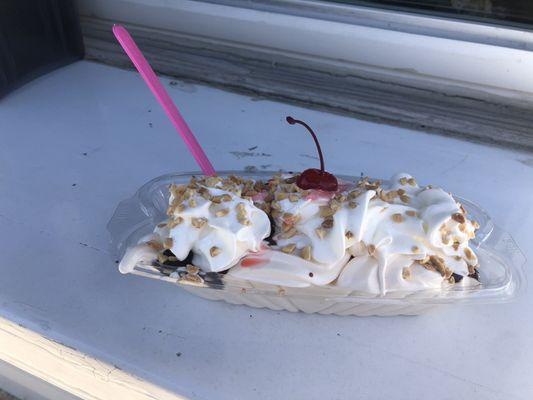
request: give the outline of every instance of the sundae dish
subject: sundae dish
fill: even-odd
[[[442,290],[452,287],[476,287],[480,285],[478,258],[470,243],[480,225],[470,218],[463,206],[449,193],[439,187],[420,186],[410,174],[400,173],[383,182],[365,177],[349,180],[339,179],[325,170],[322,153],[314,132],[304,122],[288,117],[286,122],[306,126],[316,143],[321,163],[320,169],[309,169],[302,172],[277,173],[263,180],[234,175],[222,176],[191,176],[189,182],[170,185],[166,219],[158,223],[150,234],[141,238],[136,245],[127,249],[119,265],[120,272],[127,273],[141,266],[188,285],[222,289],[226,285],[239,286],[243,292],[247,287],[276,288],[279,293],[294,289],[311,294],[320,289],[337,293],[359,293],[370,296],[389,296],[395,293],[414,294],[418,291],[431,289]]]

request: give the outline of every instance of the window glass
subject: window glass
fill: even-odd
[[[443,17],[448,17],[507,25],[511,25],[533,29],[533,0],[372,0],[362,1],[356,0],[333,0],[341,3],[384,8],[442,16]]]

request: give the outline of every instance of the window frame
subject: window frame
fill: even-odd
[[[533,33],[521,30],[405,13],[305,0],[254,0],[241,7],[240,0],[176,1],[154,0],[80,0],[81,14],[145,27],[209,40],[243,49],[249,48],[266,53],[288,55],[303,62],[311,60],[325,67],[339,67],[359,73],[376,73],[395,83],[427,88],[457,96],[473,96],[480,99],[498,99],[497,102],[513,104],[533,103],[533,75],[527,79],[533,69]]]
[[[180,79],[247,94],[255,98],[266,98],[396,126],[523,150],[533,151],[533,75],[533,51],[522,49],[533,33],[500,27],[480,26],[497,36],[479,34],[483,40],[470,40],[446,37],[446,32],[417,27],[404,13],[385,14],[397,21],[396,25],[385,22],[382,10],[371,10],[385,26],[380,28],[368,17],[360,23],[329,20],[324,17],[302,16],[313,3],[302,0],[275,0],[284,7],[288,4],[303,6],[292,15],[286,7],[279,11],[256,8],[273,6],[272,0],[253,0],[244,7],[228,5],[239,0],[80,0],[81,22],[88,59],[130,69],[131,64],[111,33],[112,23],[125,24],[157,72]],[[512,46],[495,42],[515,35],[525,40]],[[427,24],[439,24],[440,18],[415,16]],[[461,21],[444,21],[449,28],[451,23],[471,25]],[[409,28],[409,32],[402,31],[400,21]],[[476,29],[481,24],[473,24],[468,29]]]
[[[397,10],[385,7],[359,5],[313,0],[202,0],[203,2],[272,12],[332,21],[409,33],[499,46],[533,51],[533,31],[514,25],[497,24],[467,18],[463,19],[453,18],[454,16],[432,15],[428,12],[421,13],[405,10]]]

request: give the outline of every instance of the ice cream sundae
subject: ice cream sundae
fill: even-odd
[[[414,292],[419,290],[445,288],[453,285],[474,286],[479,284],[477,256],[469,245],[479,225],[469,218],[463,206],[449,193],[438,187],[420,186],[412,176],[401,172],[385,182],[364,177],[350,181],[341,180],[325,170],[322,153],[315,134],[304,122],[288,117],[286,122],[306,126],[316,143],[321,163],[320,169],[309,169],[299,173],[278,173],[265,180],[252,179],[236,176],[191,177],[189,183],[169,186],[167,219],[159,223],[151,234],[141,239],[137,245],[127,250],[119,265],[121,273],[131,272],[136,265],[150,266],[161,273],[189,283],[223,285],[226,281],[274,285],[284,288],[312,288],[320,287],[365,293],[380,296],[393,292]]]

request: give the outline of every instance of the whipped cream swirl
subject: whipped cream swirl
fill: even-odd
[[[129,271],[135,262],[146,263],[164,249],[170,250],[177,259],[183,261],[193,252],[192,263],[206,272],[228,271],[228,277],[290,287],[329,286],[381,295],[394,291],[409,291],[440,287],[462,280],[462,285],[471,285],[477,282],[467,276],[475,274],[478,261],[468,242],[475,236],[477,224],[467,219],[465,210],[450,194],[439,188],[420,187],[409,174],[397,174],[386,184],[364,178],[356,184],[341,182],[336,193],[300,189],[295,185],[296,175],[276,175],[267,184],[235,177],[193,179],[189,185],[172,186],[168,212],[169,220],[157,226],[152,235],[142,240],[135,252],[128,250],[120,265],[121,271]],[[269,214],[273,219],[274,243],[268,247],[264,241],[271,232]]]
[[[335,281],[335,286],[373,293],[384,294],[388,291],[437,288],[444,284],[453,283],[455,278],[469,280],[464,278],[473,272],[478,259],[468,245],[468,241],[475,236],[476,225],[468,220],[463,209],[450,194],[439,188],[419,187],[413,177],[407,174],[398,174],[386,185],[362,179],[356,187],[345,186],[338,194],[292,190],[282,183],[278,184],[271,204],[275,227],[276,249],[292,256],[292,261],[273,259],[255,268],[246,269],[239,265],[229,272],[233,275],[252,280],[268,281],[270,271],[271,283],[280,282],[284,272],[285,282],[292,282],[294,274],[306,277],[304,281],[309,285],[323,285],[324,280]],[[354,257],[340,271],[337,277],[330,273],[332,266],[339,266],[347,253]],[[281,182],[291,182],[291,176],[285,175],[280,178]],[[314,263],[315,268],[309,268],[308,262]],[[304,269],[311,273],[311,278],[305,274]],[[282,269],[277,263],[281,263],[286,266]]]
[[[356,230],[356,236],[359,240],[347,249],[354,257],[341,272],[337,282],[338,287],[362,288],[367,292],[383,294],[392,290],[409,290],[415,287],[419,288],[438,287],[443,284],[453,283],[458,275],[464,277],[474,272],[474,267],[478,264],[476,255],[468,246],[469,239],[475,236],[476,225],[465,217],[465,211],[450,194],[439,188],[426,187],[420,188],[412,176],[405,174],[399,174],[391,178],[390,184],[379,189],[378,196],[368,201],[367,211],[362,225],[350,227]]]
[[[268,216],[261,210],[255,206],[251,200],[244,199],[236,193],[219,188],[220,184],[213,187],[204,186],[200,184],[198,189],[175,187],[171,188],[170,206],[168,212],[170,219],[165,228],[168,229],[168,247],[179,260],[184,260],[192,250],[194,255],[192,263],[207,272],[217,272],[225,270],[232,266],[248,251],[255,252],[259,251],[262,242],[270,233],[270,222]]]

